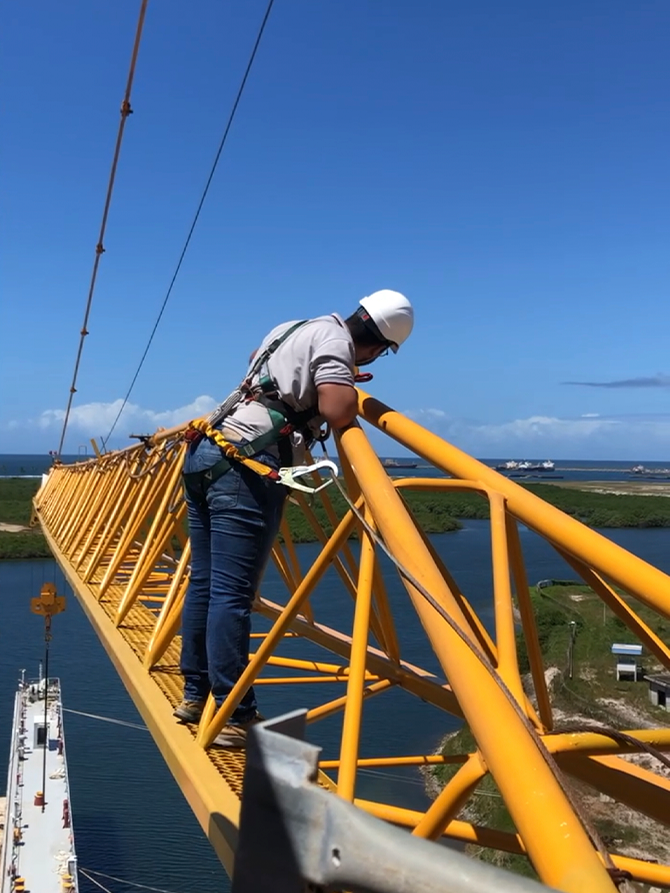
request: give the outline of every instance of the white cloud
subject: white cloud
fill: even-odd
[[[540,442],[549,439],[573,440],[577,438],[582,439],[606,430],[610,432],[622,424],[619,420],[591,417],[575,419],[565,419],[543,416],[533,416],[526,419],[519,419],[495,425],[480,425],[473,428],[477,435],[494,443],[511,439],[523,442]]]
[[[173,409],[153,410],[130,403],[126,404],[116,425],[112,440],[114,446],[126,445],[130,433],[153,433],[160,427],[171,427],[207,414],[215,408],[217,402],[210,396],[199,396],[190,404]],[[95,402],[72,407],[69,420],[64,452],[67,452],[67,444],[83,439],[106,437],[120,410],[123,402],[120,398],[110,403]],[[65,409],[47,409],[36,418],[21,421],[11,420],[3,426],[6,432],[20,433],[22,442],[39,441],[33,449],[44,448],[53,448],[55,438],[59,437],[65,416]]]
[[[496,423],[487,423],[449,416],[447,412],[435,407],[406,409],[403,413],[422,426],[475,456],[495,458],[589,458],[669,461],[670,457],[670,415],[605,416],[590,412],[574,418],[538,415]],[[128,434],[154,433],[159,427],[170,427],[207,414],[216,406],[216,400],[205,395],[182,407],[155,410],[134,404],[126,405],[107,448],[114,449],[129,444]],[[0,426],[0,452],[39,452],[55,448],[58,444],[64,417],[64,409],[49,409],[32,419],[9,421]],[[72,407],[64,452],[76,452],[79,445],[92,437],[99,441],[108,433],[122,404],[121,399],[108,403],[91,403]],[[397,455],[399,446],[368,427],[375,447],[381,455]]]
[[[484,457],[537,458],[541,457],[566,458],[658,459],[664,461],[670,457],[670,416],[666,414],[629,416],[603,416],[597,413],[586,413],[579,417],[567,418],[539,415],[497,423],[486,423],[450,417],[444,412],[439,418],[432,410],[416,409],[405,413],[423,426],[470,453]]]
[[[447,413],[442,410],[434,408],[426,408],[428,409],[407,410],[403,413],[410,418],[420,423],[421,420],[432,419],[447,419]]]

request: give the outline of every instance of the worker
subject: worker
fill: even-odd
[[[210,691],[219,708],[248,664],[251,605],[279,529],[287,488],[234,459],[227,459],[213,438],[199,435],[187,447],[183,467],[191,547],[191,574],[183,608],[181,666],[184,682],[183,698],[174,715],[184,723],[198,723]],[[381,290],[362,299],[356,312],[344,319],[336,313],[299,322],[284,323],[271,331],[252,355],[246,378],[238,390],[210,418],[211,425],[227,440],[264,465],[276,469],[299,463],[324,423],[333,429],[343,429],[356,419],[358,405],[354,367],[367,365],[391,350],[394,354],[413,330],[413,307],[399,291]],[[224,747],[244,747],[249,726],[260,720],[253,686],[247,691],[213,745]]]

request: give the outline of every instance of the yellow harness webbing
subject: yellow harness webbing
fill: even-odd
[[[190,430],[194,430],[215,441],[227,458],[242,463],[261,476],[267,477],[278,482],[280,476],[276,470],[252,458],[245,456],[236,446],[225,439],[219,430],[212,427],[206,419],[197,419],[190,422],[186,430],[185,437]]]

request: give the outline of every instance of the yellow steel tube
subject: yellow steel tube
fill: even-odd
[[[77,475],[73,475],[65,476],[65,486],[62,496],[54,506],[53,516],[50,520],[50,525],[58,537],[59,542],[63,540],[67,527],[68,523],[72,516],[72,509],[76,504],[88,482],[88,478],[81,474]]]
[[[81,573],[83,581],[87,583],[91,581],[103,559],[118,538],[119,545],[123,534],[124,522],[130,514],[133,504],[133,498],[139,487],[139,482],[128,476],[127,480],[116,503],[106,508],[104,526],[97,542],[91,543],[92,553],[87,552],[77,557],[80,563],[87,562]]]
[[[349,676],[341,675],[329,675],[327,676],[296,676],[274,677],[257,677],[254,681],[253,685],[262,684],[279,684],[326,683],[349,683]],[[379,680],[378,676],[371,676],[371,680]]]
[[[444,836],[470,844],[518,854],[526,854],[525,848],[519,835],[487,828],[456,820],[452,820],[445,831]],[[617,855],[611,855],[615,867],[630,873],[634,881],[670,888],[670,866],[645,861]],[[419,812],[357,798],[353,803],[368,813],[391,823],[407,827],[415,827],[420,820],[423,814]]]
[[[187,585],[191,554],[190,541],[189,539],[184,548],[182,555],[172,579],[162,610],[158,618],[147,647],[144,659],[145,667],[150,668],[160,659],[173,635],[165,642],[161,636],[164,629],[169,623],[169,618],[177,603],[181,606]],[[181,610],[179,610],[179,621]]]
[[[443,836],[468,843],[525,855],[526,851],[520,836],[513,834],[473,825],[467,822],[456,820],[452,820],[446,828]],[[390,823],[414,829],[424,817],[424,813],[418,811],[369,800],[356,798],[353,804],[368,813]]]
[[[64,547],[70,555],[74,550],[74,545],[81,528],[87,529],[91,510],[95,506],[100,490],[105,487],[105,472],[100,468],[96,468],[86,476],[86,481],[77,500],[77,510],[71,514],[61,532],[61,541]]]
[[[520,706],[525,706],[525,696],[520,676],[517,658],[515,625],[514,621],[506,529],[506,516],[504,498],[498,493],[490,493],[490,521],[493,575],[494,610],[498,664],[498,671]]]
[[[586,832],[537,745],[514,708],[478,657],[412,585],[404,581],[411,599],[438,658],[443,666],[485,760],[501,792],[538,872],[545,882],[569,893],[581,893],[587,885],[591,893],[614,893],[614,886],[599,859]],[[403,504],[359,426],[354,424],[341,434],[342,449],[354,468],[367,504],[387,545],[398,561],[412,573],[463,630],[467,630],[467,623],[404,509]]]
[[[51,525],[55,507],[61,498],[65,498],[66,488],[66,476],[61,472],[59,467],[53,467],[50,471],[47,481],[42,486],[36,495],[34,504],[38,516],[43,521]]]
[[[670,866],[648,862],[641,860],[613,854],[612,859],[616,867],[621,870],[629,873],[634,881],[648,884],[654,886],[660,886],[664,888],[670,888]]]
[[[349,666],[334,664],[329,662],[289,658],[278,655],[273,655],[266,660],[267,666],[277,666],[285,668],[298,669],[311,671],[339,676],[347,677],[350,672]],[[365,679],[376,678],[376,674],[365,672]],[[250,657],[254,656],[253,652]],[[268,634],[263,634],[264,637]]]
[[[568,755],[558,758],[560,766],[571,775],[585,781],[603,793],[667,826],[670,822],[670,779],[628,762],[617,756],[591,756]]]
[[[75,554],[80,547],[82,541],[91,527],[95,527],[95,522],[103,506],[108,502],[113,502],[113,494],[117,483],[121,478],[118,467],[112,464],[101,462],[94,471],[88,475],[91,481],[91,489],[86,500],[79,503],[76,515],[76,523],[65,544],[70,554]]]
[[[284,540],[285,546],[289,561],[289,565],[293,582],[293,588],[295,588],[302,578],[302,572],[289,526],[286,517],[286,513],[284,512],[281,519],[280,530]]]
[[[99,469],[97,476],[98,480],[91,488],[88,499],[84,503],[79,505],[77,512],[74,517],[75,521],[74,527],[68,539],[64,544],[69,554],[74,555],[79,548],[81,541],[85,538],[91,527],[96,528],[95,519],[100,517],[101,508],[108,502],[113,502],[111,497],[116,479],[114,475]]]
[[[444,755],[440,754],[429,755],[388,757],[359,758],[357,764],[359,768],[377,768],[390,767],[436,765],[455,764],[464,763],[469,759],[469,754]],[[319,764],[320,768],[327,769],[337,768],[341,762],[336,759],[331,760],[321,760]]]
[[[493,664],[497,666],[498,656],[497,649],[486,629],[442,560],[430,539],[423,530],[419,529],[424,543],[457,602],[460,609],[468,621],[473,635],[478,641],[482,650]],[[495,496],[478,482],[466,481],[405,478],[393,482],[396,489],[423,490],[451,490],[455,492],[476,492],[490,501]],[[540,723],[531,702],[523,691],[523,687],[519,678],[516,694],[517,700],[525,706],[525,710],[530,719],[539,727]],[[516,671],[512,671],[512,678],[519,673],[515,642],[512,658]],[[510,611],[511,607],[511,590],[510,592]],[[513,520],[506,516],[506,521]],[[509,580],[509,570],[506,578]],[[506,555],[502,560],[507,561]],[[509,590],[509,581],[506,586]]]
[[[368,395],[359,391],[359,412],[364,419],[413,451],[427,461],[460,478],[480,480],[488,488],[499,491],[506,499],[509,511],[525,524],[635,596],[654,610],[670,618],[670,578],[662,572],[524,489],[515,483]]]
[[[508,514],[506,519],[509,554],[516,591],[518,605],[531,671],[531,675],[537,699],[539,714],[545,729],[549,730],[553,728],[553,714],[544,672],[544,665],[529,589],[517,524]]]
[[[44,510],[48,510],[49,505],[62,486],[62,482],[61,477],[58,473],[57,466],[52,466],[48,472],[46,480],[42,482],[39,488],[33,498],[33,508],[38,515],[42,513],[45,518]]]
[[[186,508],[183,504],[174,515],[166,515],[152,530],[152,536],[148,537],[136,561],[135,568],[118,608],[115,621],[117,625],[121,624],[137,598],[143,593],[145,589],[152,586],[151,578],[154,577],[153,586],[156,586],[156,575],[162,571],[165,575],[165,582],[171,581],[171,574],[157,566],[160,558],[164,556],[166,546],[181,518],[186,512]]]
[[[304,496],[298,492],[295,497],[307,519],[322,545],[326,543],[328,538],[313,510]],[[333,561],[333,567],[338,573],[351,597],[355,600],[356,594],[356,587],[341,557],[336,555]],[[384,648],[384,635],[381,622],[373,606],[372,610],[371,625],[372,632],[380,645]]]
[[[291,573],[287,558],[278,540],[275,540],[272,550],[272,558],[285,586],[289,592],[294,589],[296,584]]]
[[[376,609],[383,641],[380,644],[392,660],[398,661],[400,657],[400,652],[395,625],[382,572],[379,564],[375,561],[373,585],[373,605]]]
[[[298,492],[294,497],[322,546],[328,541],[328,536],[318,519],[308,500]],[[355,586],[350,571],[345,565],[339,554],[334,561],[334,566],[343,582],[345,586],[352,596],[355,594]],[[344,555],[352,553],[346,544],[341,550]],[[339,519],[336,516],[332,522],[333,530],[338,526]]]
[[[78,475],[67,475],[61,467],[58,470],[61,486],[56,498],[53,499],[44,505],[44,514],[48,519],[52,528],[58,531],[60,536],[62,525],[62,519],[64,515],[67,517],[67,510],[77,494],[79,487],[86,482],[82,476]]]
[[[380,645],[394,661],[398,661],[400,657],[399,646],[382,576],[379,565],[376,565],[373,586],[373,598],[371,618],[371,631]],[[348,458],[341,448],[339,438],[335,438],[335,442],[339,461],[349,498],[353,503],[361,496],[361,490],[359,482]],[[351,567],[355,564],[352,554],[347,543],[347,554]],[[384,617],[378,616],[378,610],[384,613]],[[359,538],[363,532],[358,525]],[[352,587],[350,591],[354,594],[356,587]]]
[[[188,584],[188,580],[184,577],[179,586],[176,598],[159,630],[154,632],[150,644],[145,654],[143,664],[146,669],[151,669],[157,664],[179,631],[181,624],[181,613]]]
[[[431,557],[457,602],[461,611],[468,622],[472,635],[477,641],[482,651],[495,666],[497,662],[497,648],[476,612],[464,595],[457,582],[444,563],[427,534],[423,530],[419,529],[423,541]]]
[[[345,707],[347,698],[346,694],[343,696],[332,700],[309,710],[306,715],[306,722],[309,723],[315,722],[337,713]],[[368,686],[363,691],[363,698],[365,699],[387,690],[396,684],[393,680],[387,679],[382,679],[381,681],[375,682]],[[333,764],[331,768],[339,767],[340,761],[329,761]]]
[[[432,673],[403,660],[398,663],[389,660],[385,653],[371,646],[368,650],[368,666],[371,671],[388,678],[410,693],[429,703],[454,715],[462,718],[463,714],[449,685],[439,682]],[[290,627],[304,638],[317,644],[348,660],[350,654],[351,638],[319,623],[310,624],[297,615],[292,621]],[[268,618],[275,619],[281,615],[282,607],[263,598],[259,611]]]
[[[109,515],[121,497],[127,480],[124,470],[120,465],[113,472],[112,485],[106,499],[98,504],[96,516],[88,530],[82,528],[80,534],[73,543],[73,551],[77,556],[74,566],[78,571],[85,558],[89,555],[94,543],[100,539]]]
[[[362,715],[364,682],[366,673],[366,662],[371,614],[372,588],[374,577],[375,554],[374,547],[368,534],[364,533],[362,539],[357,593],[353,625],[349,676],[347,687],[347,700],[344,712],[337,787],[338,795],[349,802],[353,802],[356,782],[356,764],[358,756]],[[371,521],[366,511],[366,520]]]
[[[175,461],[162,488],[157,494],[160,499],[155,515],[123,597],[117,609],[116,622],[117,626],[122,622],[151,571],[159,555],[164,551],[166,542],[170,539],[179,519],[186,514],[186,504],[182,504],[176,511],[171,514],[167,510],[173,501],[176,489],[181,488],[181,462]]]
[[[449,823],[460,811],[481,780],[486,774],[486,769],[481,760],[479,753],[474,753],[469,755],[466,761],[445,786],[413,830],[413,835],[436,841],[443,834],[444,830]]]
[[[100,585],[98,598],[101,599],[114,578],[118,570],[126,559],[129,552],[136,549],[136,539],[147,515],[155,511],[161,495],[156,479],[161,473],[160,468],[155,477],[147,475],[140,479],[139,488],[128,506],[129,510],[117,543]]]
[[[582,732],[565,732],[543,736],[543,742],[549,751],[555,754],[564,754],[579,753],[592,756],[619,753],[635,753],[645,751],[642,745],[637,746],[594,731],[584,731]],[[623,734],[647,744],[662,752],[670,752],[670,728],[665,727],[656,729],[637,729],[625,731]]]
[[[322,490],[318,496],[324,509],[329,522],[334,530],[338,526],[339,520],[327,490]],[[348,543],[343,546],[341,552],[343,557],[342,562],[342,566],[344,573],[351,575],[356,575],[358,568],[356,560]],[[316,487],[323,482],[318,473],[313,473],[312,478]],[[306,464],[313,464],[314,460],[309,451],[307,454]]]

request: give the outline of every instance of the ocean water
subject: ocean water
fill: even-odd
[[[519,481],[531,483],[551,482],[555,480],[616,482],[636,480],[647,480],[650,478],[631,472],[634,465],[643,465],[649,472],[659,474],[670,481],[670,458],[667,462],[643,461],[633,463],[620,460],[615,461],[593,460],[577,460],[567,459],[555,461],[555,471],[547,473],[542,472],[514,473],[512,479]],[[420,477],[435,477],[443,474],[431,466],[424,464],[422,459],[415,459],[418,463],[416,468],[408,468],[389,469],[393,476]],[[503,465],[509,458],[481,459],[482,463],[492,468]],[[534,464],[545,460],[531,457],[528,461]]]
[[[49,470],[53,463],[52,457],[47,454],[0,454],[0,477],[24,476],[29,477],[38,477]],[[80,455],[62,455],[62,461],[68,464],[91,457],[83,453]]]
[[[175,893],[228,892],[229,882],[147,731],[133,727],[116,725],[66,711],[65,729],[72,794],[72,811],[79,862],[82,867]],[[29,601],[46,581],[55,581],[60,592],[69,596],[66,612],[54,619],[50,672],[61,677],[65,708],[141,725],[140,717],[88,621],[54,561],[0,561],[0,596],[4,619],[0,652],[0,767],[6,766],[15,683],[22,668],[34,674],[43,653],[43,623],[29,611]],[[400,691],[391,691],[366,702],[361,750],[364,756],[432,752],[444,734],[457,726],[452,718]],[[468,521],[461,531],[432,537],[437,549],[488,627],[493,622],[488,521]],[[437,671],[437,664],[418,619],[396,574],[386,562],[384,569],[404,659]],[[361,772],[357,794],[367,798],[393,801],[408,808],[424,809],[427,801],[417,769]],[[310,707],[343,693],[341,684],[283,688],[259,686],[259,701],[266,716],[278,715],[296,707]],[[606,531],[613,540],[670,574],[670,529]],[[521,534],[530,583],[546,578],[571,578],[573,574],[550,547],[524,527]],[[351,619],[351,602],[334,574],[327,576],[312,601],[318,620],[345,630]],[[309,739],[323,748],[325,757],[337,757],[340,719],[333,718],[308,728]],[[323,656],[324,652],[298,640],[289,640],[282,652],[296,656]],[[277,574],[270,566],[262,590],[271,598],[283,590]],[[306,544],[297,550],[304,568],[316,555],[318,547]],[[131,886],[98,878],[115,893],[129,893]],[[81,893],[94,893],[98,888],[81,878]],[[255,630],[263,629],[262,621],[256,620]]]
[[[667,462],[649,461],[630,462],[623,460],[610,461],[592,460],[557,460],[554,472],[550,474],[536,473],[528,477],[529,481],[549,480],[558,478],[567,480],[614,481],[639,480],[641,476],[632,474],[632,466],[641,464],[650,471],[666,471],[670,466],[670,457]],[[48,455],[30,454],[0,454],[0,478],[16,476],[38,477],[49,470],[53,461]],[[443,474],[419,459],[412,460],[407,457],[381,457],[385,458],[395,458],[401,461],[418,461],[417,468],[390,470],[394,475],[431,477]],[[65,455],[61,458],[66,464],[92,457],[83,453],[79,456]],[[485,464],[493,468],[507,461],[510,457],[494,459],[480,459]],[[544,461],[541,458],[516,457],[522,458],[534,463]]]

